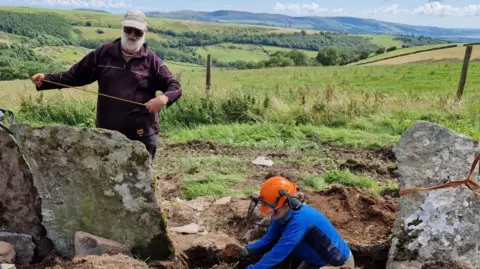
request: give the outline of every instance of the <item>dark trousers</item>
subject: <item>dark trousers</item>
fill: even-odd
[[[155,157],[158,143],[158,134],[154,134],[154,135],[143,137],[137,137],[131,138],[129,139],[134,140],[142,142],[146,147],[146,148],[150,155],[151,164],[153,167],[153,162]]]

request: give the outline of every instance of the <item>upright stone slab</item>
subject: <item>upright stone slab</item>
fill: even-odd
[[[28,165],[17,144],[13,137],[4,130],[0,128],[0,232],[6,232],[24,234],[30,235],[36,247],[35,251],[37,258],[42,259],[52,250],[52,243],[46,236],[46,230],[42,225],[41,206],[41,202],[38,196],[37,189],[34,187],[32,175]],[[24,250],[16,249],[17,253]]]
[[[399,201],[399,213],[394,232],[387,269],[420,269],[424,263],[430,260],[454,260],[468,262],[480,269],[480,201],[467,186],[412,193],[402,196]],[[434,187],[450,181],[465,179],[476,155],[480,148],[477,142],[466,136],[456,133],[451,130],[430,122],[418,122],[404,133],[398,143],[394,147],[400,178],[399,184],[401,189],[420,187]]]
[[[152,259],[162,259],[173,255],[173,245],[167,234],[166,220],[155,199],[154,192],[155,188],[148,153],[145,147],[141,142],[129,140],[119,132],[99,129],[77,128],[62,125],[32,126],[23,124],[10,126],[31,168],[34,183],[42,200],[43,223],[58,252],[62,255],[70,258],[74,256],[74,236],[76,231],[83,231],[126,244],[135,254]]]

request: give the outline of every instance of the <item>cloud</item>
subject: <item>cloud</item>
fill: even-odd
[[[280,11],[285,11],[294,12],[298,14],[303,13],[318,13],[327,12],[329,8],[324,8],[317,4],[317,3],[313,2],[310,4],[290,3],[286,4],[280,3],[277,2],[274,8],[275,10]]]
[[[463,7],[457,7],[452,5],[444,4],[437,0],[438,1],[432,1],[425,4],[413,10],[412,14],[416,15],[435,16],[443,17],[448,16],[480,16],[480,5],[473,4]]]
[[[393,4],[391,5],[386,7],[382,6],[373,10],[371,10],[363,13],[366,15],[370,15],[391,14],[407,13],[409,12],[408,9],[400,8],[400,5],[398,4]]]
[[[380,13],[391,14],[395,14],[399,13],[400,10],[399,9],[400,5],[398,4],[394,4],[388,7],[383,7],[383,6],[379,8],[373,10],[373,13],[376,14]]]
[[[416,15],[440,16],[447,16],[458,15],[461,10],[460,8],[452,6],[453,5],[445,5],[438,1],[434,1],[436,2],[430,2],[423,5],[413,10],[413,14]]]
[[[66,6],[88,8],[128,8],[132,6],[130,4],[131,0],[8,0],[11,2],[18,4],[42,5],[59,6]]]

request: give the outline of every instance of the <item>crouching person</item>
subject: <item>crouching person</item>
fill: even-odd
[[[264,214],[271,215],[272,222],[264,236],[256,242],[245,246],[236,248],[236,256],[242,258],[249,256],[259,256],[265,254],[258,263],[248,266],[248,269],[265,269],[272,268],[279,264],[291,254],[303,262],[297,269],[307,269],[320,268],[326,266],[345,266],[354,269],[354,258],[347,243],[342,238],[328,219],[320,212],[311,206],[304,204],[294,196],[296,192],[296,185],[287,179],[280,177],[271,177],[261,186],[259,197],[252,197],[252,203],[260,204],[259,210]]]

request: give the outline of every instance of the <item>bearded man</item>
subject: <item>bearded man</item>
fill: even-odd
[[[67,86],[82,86],[98,81],[98,92],[144,104],[144,106],[98,95],[97,102],[96,127],[118,131],[131,140],[138,140],[144,144],[150,155],[152,163],[156,152],[159,128],[159,118],[158,113],[163,107],[171,105],[181,97],[182,93],[181,86],[164,63],[155,53],[148,49],[145,41],[147,30],[147,22],[146,17],[141,11],[131,10],[124,15],[122,26],[123,31],[121,37],[113,41],[102,45],[91,52],[65,72],[46,74],[36,74],[32,77],[32,81],[36,86],[37,91],[65,88]],[[163,94],[157,97],[155,91],[160,90]]]

